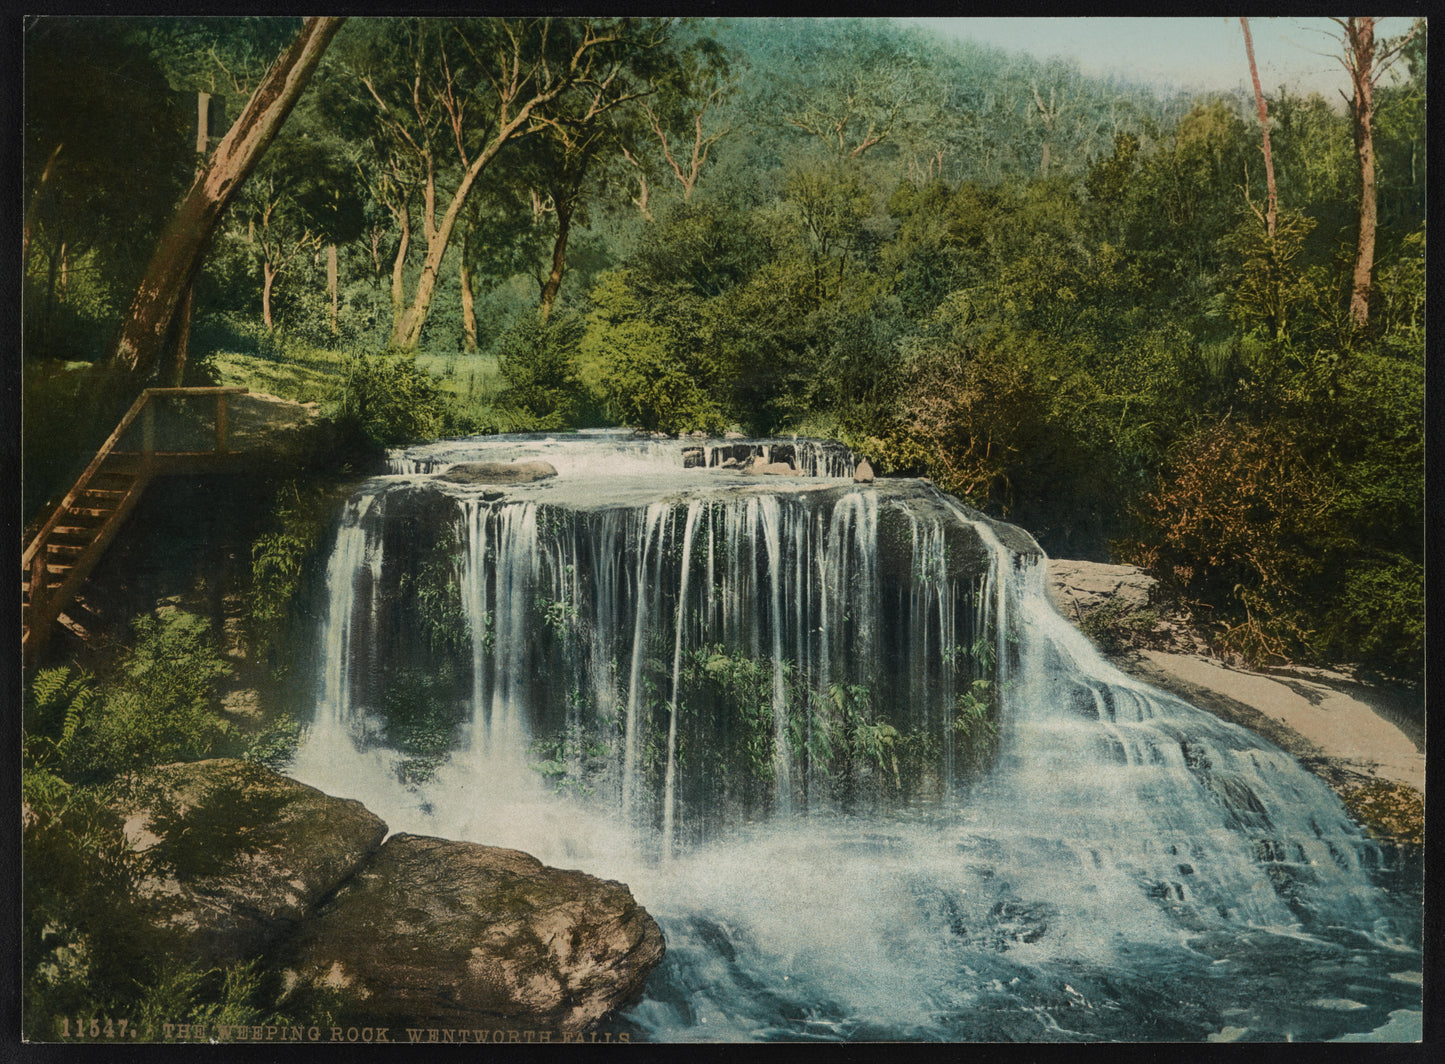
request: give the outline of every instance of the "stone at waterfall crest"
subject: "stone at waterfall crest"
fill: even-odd
[[[459,484],[521,484],[556,477],[559,471],[551,464],[544,461],[520,461],[516,462],[481,462],[459,463],[450,467],[446,472],[439,475],[438,479]]]

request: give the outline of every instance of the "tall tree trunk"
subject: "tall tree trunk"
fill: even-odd
[[[34,230],[41,203],[49,182],[53,176],[64,144],[57,144],[50,154],[26,214],[23,227],[22,250],[22,276],[28,275],[28,268]]]
[[[1351,102],[1354,138],[1359,166],[1360,182],[1357,247],[1351,291],[1350,314],[1357,327],[1364,328],[1368,323],[1377,219],[1375,170],[1372,133],[1375,48],[1373,18],[1348,18],[1346,24],[1349,59],[1346,64],[1351,76],[1353,95]]]
[[[467,252],[467,240],[464,241],[459,269],[463,328],[463,348],[466,353],[474,353],[478,350],[474,294],[473,290],[472,273],[469,266]]]
[[[1280,296],[1281,273],[1276,244],[1277,216],[1277,196],[1266,104],[1260,82],[1247,18],[1241,16],[1240,21],[1248,59],[1259,120],[1262,132],[1262,144],[1267,186],[1267,205],[1264,219],[1269,249],[1271,295],[1270,304],[1276,309],[1272,315],[1271,330],[1276,341],[1282,339],[1285,331],[1284,301]],[[1250,206],[1258,214],[1251,201]]]
[[[183,384],[188,356],[189,334],[193,315],[195,282],[193,277],[186,287],[174,319],[169,376],[172,386],[179,387]],[[209,149],[210,135],[210,109],[211,93],[197,92],[197,114],[195,150],[197,159],[196,174],[198,178],[204,171],[204,158]]]
[[[57,225],[57,233],[54,246],[50,250],[48,258],[46,292],[44,308],[42,319],[45,327],[43,332],[48,333],[53,316],[59,285],[59,273],[62,254],[66,244],[62,229]]]
[[[509,121],[496,130],[489,144],[469,164],[451,197],[441,221],[433,225],[434,203],[434,186],[429,182],[426,189],[427,209],[424,221],[428,247],[421,274],[410,306],[394,319],[390,347],[402,351],[414,351],[417,347],[440,277],[441,266],[449,243],[467,199],[479,176],[506,144],[515,137],[522,136],[534,110],[560,94],[564,85],[572,83],[570,74],[564,81],[530,99],[520,107]]]
[[[390,347],[401,351],[414,351],[419,345],[422,331],[439,281],[442,261],[466,198],[480,173],[510,137],[519,122],[497,137],[464,174],[440,223],[433,228],[428,226],[428,248],[411,305],[395,318]]]
[[[275,279],[278,272],[271,262],[267,261],[263,264],[263,279],[262,308],[263,324],[268,333],[274,331],[274,324],[272,312],[272,293]]]
[[[164,229],[144,276],[118,331],[106,364],[132,378],[143,378],[152,373],[182,297],[194,278],[222,214],[262,156],[309,81],[326,48],[345,20],[341,17],[309,17],[293,43],[273,65]]]
[[[338,247],[333,243],[328,243],[327,248],[327,282],[330,305],[330,324],[331,332],[335,335],[339,333],[339,278]]]
[[[410,210],[404,202],[396,213],[400,230],[397,249],[392,266],[391,287],[390,291],[393,322],[399,320],[405,308],[405,265],[411,237]]]
[[[1276,187],[1265,98],[1262,92],[1252,45],[1252,41],[1247,18],[1241,16],[1240,21],[1243,32],[1259,119],[1262,131],[1262,139],[1267,185],[1268,202],[1266,217],[1267,232],[1271,242],[1275,239],[1277,212],[1277,202]]]
[[[380,256],[380,244],[385,232],[380,226],[373,228],[370,234],[369,247],[373,265],[373,279],[378,282],[382,274],[382,268]]]
[[[570,232],[570,224],[573,208],[571,202],[559,201],[556,208],[557,220],[557,233],[555,238],[551,270],[541,290],[541,317],[544,322],[548,320],[558,296],[565,269],[566,247]]]

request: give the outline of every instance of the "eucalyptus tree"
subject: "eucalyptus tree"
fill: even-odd
[[[675,40],[673,48],[656,52],[647,67],[633,71],[636,91],[628,103],[603,115],[589,104],[584,110],[565,106],[543,119],[549,128],[529,153],[534,201],[541,215],[554,221],[552,252],[545,274],[539,277],[541,314],[545,321],[556,301],[565,269],[569,237],[575,224],[586,223],[589,207],[616,207],[616,179],[650,155],[658,164],[656,170],[671,173],[681,190],[684,204],[691,201],[713,146],[733,129],[730,116],[719,117],[737,86],[726,51],[708,36],[696,36],[686,42]]]
[[[684,202],[690,202],[713,147],[735,130],[736,116],[729,107],[736,94],[741,75],[727,51],[712,37],[699,37],[680,49],[660,92],[654,97],[641,100],[639,106],[668,170],[682,188]]]
[[[1399,54],[1406,67],[1407,76],[1378,86],[1375,98],[1380,224],[1401,226],[1412,231],[1424,222],[1427,195],[1426,168],[1427,37],[1425,24],[1421,21],[1414,26],[1412,35]]]
[[[1322,225],[1329,224],[1330,236],[1334,236],[1334,218],[1326,218],[1347,205],[1352,198],[1352,149],[1349,119],[1330,106],[1329,102],[1317,93],[1301,96],[1282,89],[1277,94],[1267,97],[1273,136],[1273,151],[1277,161],[1279,194],[1293,206],[1320,218]]]
[[[843,35],[816,52],[789,92],[783,118],[789,124],[819,140],[838,156],[856,159],[884,145],[908,138],[937,119],[937,91],[926,64],[919,59],[917,40],[902,32],[855,22]]]
[[[404,19],[366,22],[343,44],[341,69],[371,105],[372,120],[419,181],[420,219],[425,249],[419,277],[392,324],[390,345],[400,350],[415,350],[440,280],[443,260],[477,180],[508,144],[560,124],[564,113],[578,113],[586,122],[634,98],[640,90],[630,73],[668,44],[671,21],[654,19]]]
[[[528,189],[537,225],[551,225],[550,253],[543,268],[537,271],[540,313],[544,322],[549,318],[556,303],[567,266],[568,247],[575,225],[587,224],[590,205],[612,193],[619,185],[609,180],[620,161],[638,157],[642,132],[637,107],[646,107],[645,98],[654,91],[655,83],[636,93],[633,104],[601,115],[588,103],[581,109],[565,106],[545,118],[548,128],[530,145],[519,174]]]
[[[801,223],[802,250],[807,262],[808,291],[815,308],[822,308],[839,297],[851,266],[856,266],[860,251],[866,241],[865,223],[877,210],[876,198],[859,167],[851,159],[830,160],[817,163],[802,163],[791,168],[784,183],[784,197]]]
[[[1181,285],[1187,286],[1192,276],[1213,274],[1220,262],[1219,238],[1234,224],[1239,199],[1239,187],[1249,169],[1253,139],[1235,101],[1217,97],[1198,102],[1141,161],[1138,191],[1146,208],[1135,215],[1135,244],[1146,250],[1158,267],[1170,271]]]
[[[364,228],[363,205],[354,168],[348,163],[345,146],[315,134],[281,138],[247,183],[232,210],[233,239],[242,241],[255,253],[262,277],[261,308],[263,325],[269,332],[274,328],[273,293],[278,278],[306,255],[328,247],[328,294],[332,302],[332,329],[336,329],[337,263],[335,245],[358,239]]]
[[[1359,172],[1359,210],[1356,248],[1350,298],[1350,313],[1357,326],[1363,328],[1368,324],[1370,295],[1373,279],[1377,218],[1376,164],[1374,142],[1375,105],[1374,92],[1378,81],[1391,67],[1420,28],[1418,23],[1406,34],[1396,39],[1377,41],[1375,34],[1377,19],[1372,16],[1334,19],[1342,27],[1344,51],[1341,61],[1351,80],[1352,93],[1349,100]]]
[[[277,58],[177,208],[161,236],[112,347],[108,364],[133,378],[144,378],[154,368],[178,306],[191,284],[222,215],[259,162],[308,83],[323,53],[345,20],[337,17],[308,18],[290,46]]]

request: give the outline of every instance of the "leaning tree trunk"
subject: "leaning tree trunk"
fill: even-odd
[[[394,318],[390,344],[391,349],[404,352],[414,352],[417,348],[439,282],[442,262],[468,196],[479,176],[506,144],[515,137],[522,136],[534,110],[562,92],[562,84],[539,93],[523,104],[509,121],[495,131],[490,142],[464,171],[441,221],[432,228],[431,211],[427,211],[424,223],[428,248],[411,304]],[[571,83],[570,74],[563,83]]]
[[[329,43],[345,20],[341,17],[308,17],[296,39],[270,70],[191,188],[163,232],[112,347],[107,364],[133,378],[143,378],[153,372],[182,297],[195,277],[220,217],[263,155],[304,89]]]
[[[395,211],[399,232],[397,248],[393,258],[390,287],[390,296],[393,320],[398,320],[405,309],[405,268],[411,240],[410,208],[404,203]]]
[[[1240,20],[1244,38],[1258,114],[1262,132],[1262,144],[1267,186],[1267,202],[1266,225],[1268,237],[1272,243],[1276,234],[1277,196],[1266,104],[1258,74],[1247,17]]]

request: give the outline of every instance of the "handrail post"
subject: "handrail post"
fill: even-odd
[[[217,455],[223,455],[227,453],[227,418],[228,414],[227,405],[228,395],[224,392],[217,392],[216,399],[215,434],[216,443],[215,448]]]

